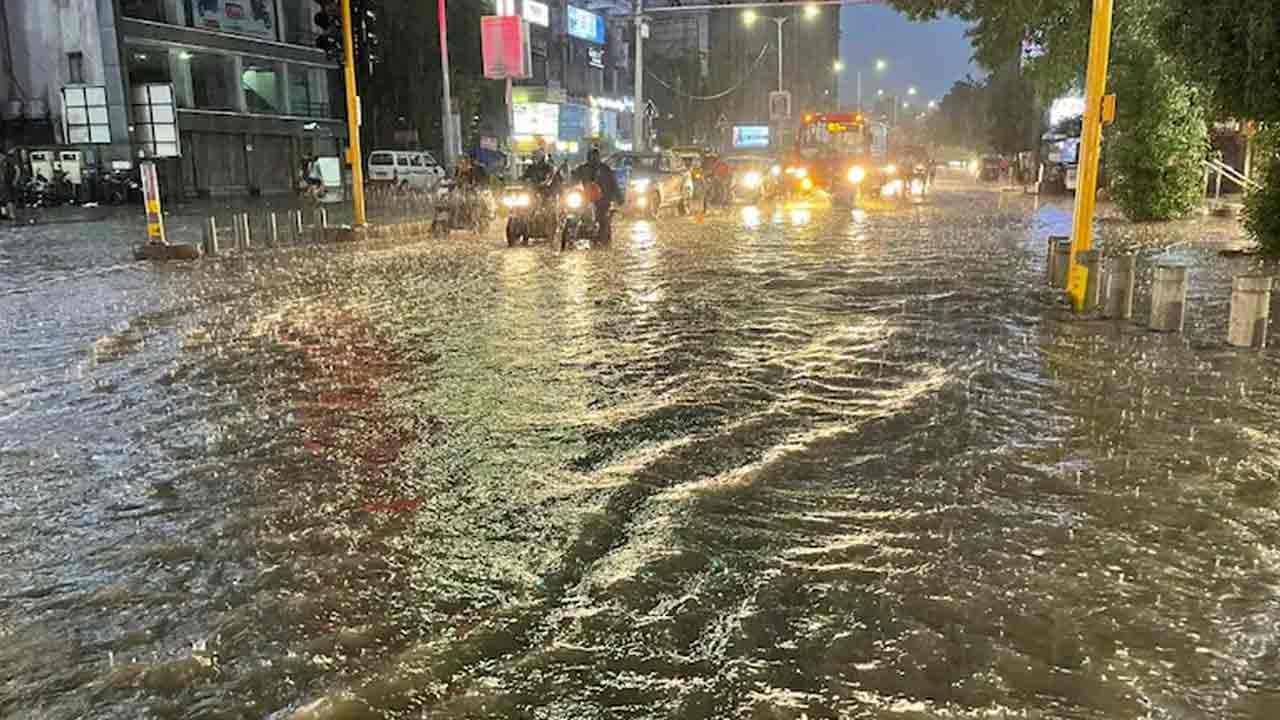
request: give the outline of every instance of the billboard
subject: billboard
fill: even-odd
[[[567,16],[568,33],[574,37],[598,44],[605,44],[606,40],[605,23],[603,17],[570,5],[567,9]]]
[[[195,15],[195,25],[200,28],[222,32],[247,35],[270,40],[277,40],[274,0],[194,0],[192,4]]]
[[[560,126],[560,105],[549,103],[528,103],[514,102],[513,107],[514,134],[518,135],[541,136],[553,138],[558,137]]]
[[[765,149],[769,147],[770,136],[769,125],[735,125],[732,129],[732,145],[734,149]]]
[[[483,16],[481,20],[481,29],[483,68],[484,77],[489,79],[530,78],[532,65],[527,22],[516,16]]]
[[[533,0],[525,0],[523,8],[523,18],[530,23],[545,27],[549,27],[550,23],[550,10],[547,4]]]

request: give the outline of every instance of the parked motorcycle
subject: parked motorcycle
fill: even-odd
[[[140,178],[136,170],[114,170],[103,178],[103,196],[110,205],[122,205],[128,203],[141,203],[143,196],[143,190]]]

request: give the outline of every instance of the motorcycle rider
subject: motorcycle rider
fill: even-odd
[[[594,206],[598,229],[597,241],[602,244],[608,244],[611,240],[611,217],[610,212],[612,203],[622,201],[621,193],[613,170],[601,161],[601,155],[598,147],[592,147],[589,152],[587,162],[577,168],[574,173],[574,179],[585,184],[594,183],[599,189],[599,195],[593,198]]]

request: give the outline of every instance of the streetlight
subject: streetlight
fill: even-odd
[[[882,72],[887,69],[888,64],[886,60],[882,59],[877,59],[875,62],[875,69]]]
[[[928,104],[928,108],[931,110],[936,109],[938,105],[937,101],[930,100]]]
[[[813,4],[805,5],[804,12],[805,18],[809,20],[814,20],[821,14],[821,10],[819,6]]]
[[[882,89],[878,89],[880,90],[877,90],[877,96],[879,97],[883,97],[885,93],[886,92]]]
[[[748,27],[753,26],[760,16],[754,9],[747,9],[742,14],[743,23]]]
[[[833,68],[834,72],[839,73],[843,71],[845,67],[843,62],[837,59],[833,64]]]
[[[783,39],[783,27],[793,16],[787,15],[770,17],[769,19],[776,23],[777,27],[778,75],[778,90],[783,91],[783,60],[784,56]],[[743,23],[748,27],[752,27],[761,16],[753,9],[747,9],[742,12]],[[806,19],[812,21],[822,13],[816,5],[808,5],[804,14]]]
[[[862,70],[857,71],[857,103],[859,112],[863,109],[862,76]],[[883,72],[887,69],[888,65],[887,61],[881,58],[877,58],[874,63],[874,67],[877,72]],[[879,91],[878,95],[883,96],[883,91]]]
[[[917,95],[917,88],[913,86],[908,88],[908,95],[913,96]]]

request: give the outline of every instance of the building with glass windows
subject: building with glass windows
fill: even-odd
[[[111,161],[155,158],[168,194],[190,197],[290,193],[302,162],[312,156],[338,156],[346,138],[340,68],[315,47],[315,0],[4,0],[0,14],[0,65],[9,69],[0,73],[0,142],[8,146],[59,145],[83,149],[87,162],[106,168]]]

